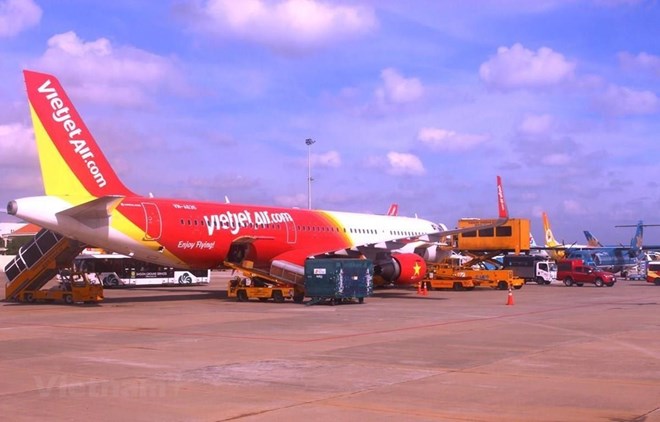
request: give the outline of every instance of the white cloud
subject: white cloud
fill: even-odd
[[[32,127],[27,127],[19,123],[0,125],[0,162],[4,165],[15,165],[23,161],[33,162],[36,155],[36,144],[34,138]]]
[[[553,119],[551,115],[547,114],[543,114],[541,115],[529,115],[525,116],[522,122],[518,126],[517,130],[520,134],[529,136],[545,134],[549,132],[551,128],[553,123]]]
[[[310,158],[310,162],[312,166],[317,167],[336,168],[341,166],[341,158],[340,154],[336,151],[330,151],[323,154],[311,154]]]
[[[376,90],[375,94],[376,98],[379,103],[385,103],[400,104],[413,102],[421,99],[424,93],[424,89],[422,84],[418,78],[405,78],[396,70],[392,68],[386,68],[381,73],[381,77],[383,81],[383,85]]]
[[[192,28],[223,37],[232,37],[267,46],[275,50],[286,52],[303,52],[368,32],[376,26],[376,19],[372,10],[366,7],[330,4],[314,0],[287,0],[274,2],[261,0],[207,0],[197,11],[197,17],[201,16],[201,21],[197,19],[191,23]]]
[[[517,42],[511,47],[498,47],[497,55],[481,65],[479,72],[481,78],[487,85],[503,89],[530,88],[548,87],[568,81],[573,77],[575,64],[566,60],[562,54],[558,53],[547,47],[542,47],[536,52],[527,49]]]
[[[605,112],[609,114],[622,115],[633,115],[652,114],[660,110],[660,102],[657,95],[650,91],[638,91],[625,87],[614,85],[610,85],[605,92],[596,97],[597,106]]]
[[[458,133],[457,132],[438,128],[427,127],[420,129],[417,137],[420,141],[434,150],[453,151],[464,151],[472,149],[490,140],[490,136],[486,135]]]
[[[31,0],[7,0],[5,1],[0,1],[0,37],[10,37],[16,35],[25,29],[34,26],[38,24],[42,15],[42,9]]]
[[[79,38],[74,31],[55,35],[48,40],[48,48],[42,57],[37,60],[36,66],[56,73],[59,78],[74,83],[66,89],[76,93],[76,97],[84,97],[96,102],[111,103],[127,106],[141,105],[147,102],[147,91],[155,92],[164,87],[176,89],[179,77],[172,60],[129,46],[114,47],[108,39],[102,38],[87,42]]]
[[[407,153],[389,152],[387,155],[387,159],[389,164],[388,173],[395,175],[421,175],[426,172],[420,159],[415,155]]]
[[[645,71],[660,76],[660,56],[656,56],[648,53],[642,52],[634,56],[627,52],[623,52],[618,55],[621,65],[625,68],[634,71]]]

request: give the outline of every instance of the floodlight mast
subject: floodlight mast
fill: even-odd
[[[308,138],[305,142],[308,147],[308,175],[307,179],[308,183],[308,209],[312,210],[311,209],[312,205],[311,204],[312,199],[311,198],[311,187],[313,179],[311,175],[311,146],[316,142],[310,138]]]

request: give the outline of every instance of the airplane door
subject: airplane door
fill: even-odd
[[[162,222],[160,212],[156,204],[152,203],[142,203],[143,208],[145,213],[145,240],[157,240],[161,238],[162,232]]]
[[[287,243],[291,244],[295,244],[297,241],[297,232],[295,222],[291,221],[288,221],[284,223],[286,228],[286,231]]]

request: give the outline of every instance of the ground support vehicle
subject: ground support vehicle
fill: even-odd
[[[463,279],[471,279],[475,287],[486,287],[504,290],[511,288],[519,289],[523,287],[525,280],[514,275],[513,271],[509,269],[501,269],[501,264],[493,258],[501,252],[497,251],[484,252],[466,251],[460,251],[466,255],[473,258],[459,266],[451,266],[444,264],[427,264],[427,271],[430,275],[428,268],[440,271],[439,274],[444,275],[450,274],[451,277]],[[432,279],[437,277],[434,271],[434,276],[427,278]]]
[[[21,247],[14,259],[5,266],[5,274],[8,280],[5,286],[5,300],[22,301],[31,297],[57,275],[59,270],[70,267],[72,259],[84,248],[81,244],[73,239],[69,239],[49,230],[41,229],[31,241]]]
[[[530,250],[530,219],[522,219],[510,218],[506,223],[497,227],[459,234],[455,239],[455,249],[461,251],[513,251],[517,253]],[[463,218],[458,221],[458,228],[466,228],[495,223],[496,220],[486,219]]]
[[[338,259],[308,259],[305,264],[305,296],[312,298],[306,305],[311,305],[328,301],[332,305],[349,302],[356,300],[360,303],[364,303],[364,298],[370,296],[373,292],[373,265],[371,261],[363,259]]]
[[[500,269],[467,269],[462,270],[466,275],[472,278],[476,287],[487,287],[502,290],[507,290],[511,288],[517,289],[521,289],[525,282],[522,278],[514,276],[513,271]]]
[[[27,291],[22,293],[21,300],[27,302],[50,302],[61,301],[68,304],[81,303],[97,303],[103,301],[103,287],[100,282],[90,280],[85,273],[79,272],[72,273],[67,271],[61,271],[59,278],[59,283],[49,289],[44,289],[33,291]]]
[[[279,285],[271,283],[257,277],[252,278],[236,276],[228,281],[227,297],[231,298],[235,298],[239,301],[247,301],[250,299],[255,298],[261,301],[267,301],[272,298],[274,302],[281,303],[288,299],[293,299],[294,295],[294,288],[291,286]]]
[[[612,287],[616,282],[616,277],[613,273],[601,270],[596,267],[585,265],[583,260],[579,259],[568,259],[558,261],[558,265],[557,278],[563,281],[566,286],[576,285],[581,287],[586,283],[593,284],[599,287],[605,286]]]
[[[421,282],[426,284],[427,290],[442,289],[452,289],[456,291],[469,290],[473,290],[475,286],[474,280],[468,276],[460,269],[458,269],[447,266],[428,264],[427,277]]]
[[[227,293],[230,298],[234,297],[241,301],[245,301],[251,298],[257,298],[261,301],[266,301],[271,298],[276,302],[283,302],[285,298],[290,298],[297,303],[302,303],[304,299],[304,286],[283,278],[275,276],[264,270],[253,268],[253,262],[245,260],[239,265],[228,261],[224,262],[224,265],[242,273],[243,277],[235,277],[228,282],[228,288]]]
[[[656,286],[660,286],[660,261],[651,261],[647,263],[646,271],[646,280],[648,283],[652,283],[656,285]]]
[[[555,262],[544,257],[532,255],[508,255],[503,256],[502,262],[504,268],[512,270],[515,276],[523,278],[525,282],[535,282],[540,285],[544,284],[548,284],[557,279],[557,266]]]
[[[325,301],[335,304],[356,300],[360,303],[373,293],[373,266],[372,261],[361,259],[327,258],[306,259],[304,266],[304,272],[299,281],[292,281],[297,279],[275,275],[264,270],[251,267],[253,262],[243,261],[240,265],[230,262],[224,262],[225,266],[241,272],[243,276],[230,280],[228,288],[228,297],[236,297],[239,301],[251,298],[258,298],[263,301],[273,298],[276,302],[291,297],[295,303],[303,303],[305,296],[313,299],[306,304],[319,303]]]

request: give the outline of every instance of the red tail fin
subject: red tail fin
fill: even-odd
[[[392,203],[389,208],[387,214],[389,216],[397,216],[398,214],[398,204],[396,203]]]
[[[47,195],[76,195],[100,197],[110,195],[134,195],[122,183],[110,165],[57,79],[51,75],[25,70],[24,74],[38,149],[45,191]]]
[[[501,177],[498,174],[497,179],[497,187],[498,203],[499,219],[508,219],[509,217],[508,209],[506,204],[503,190]]]

